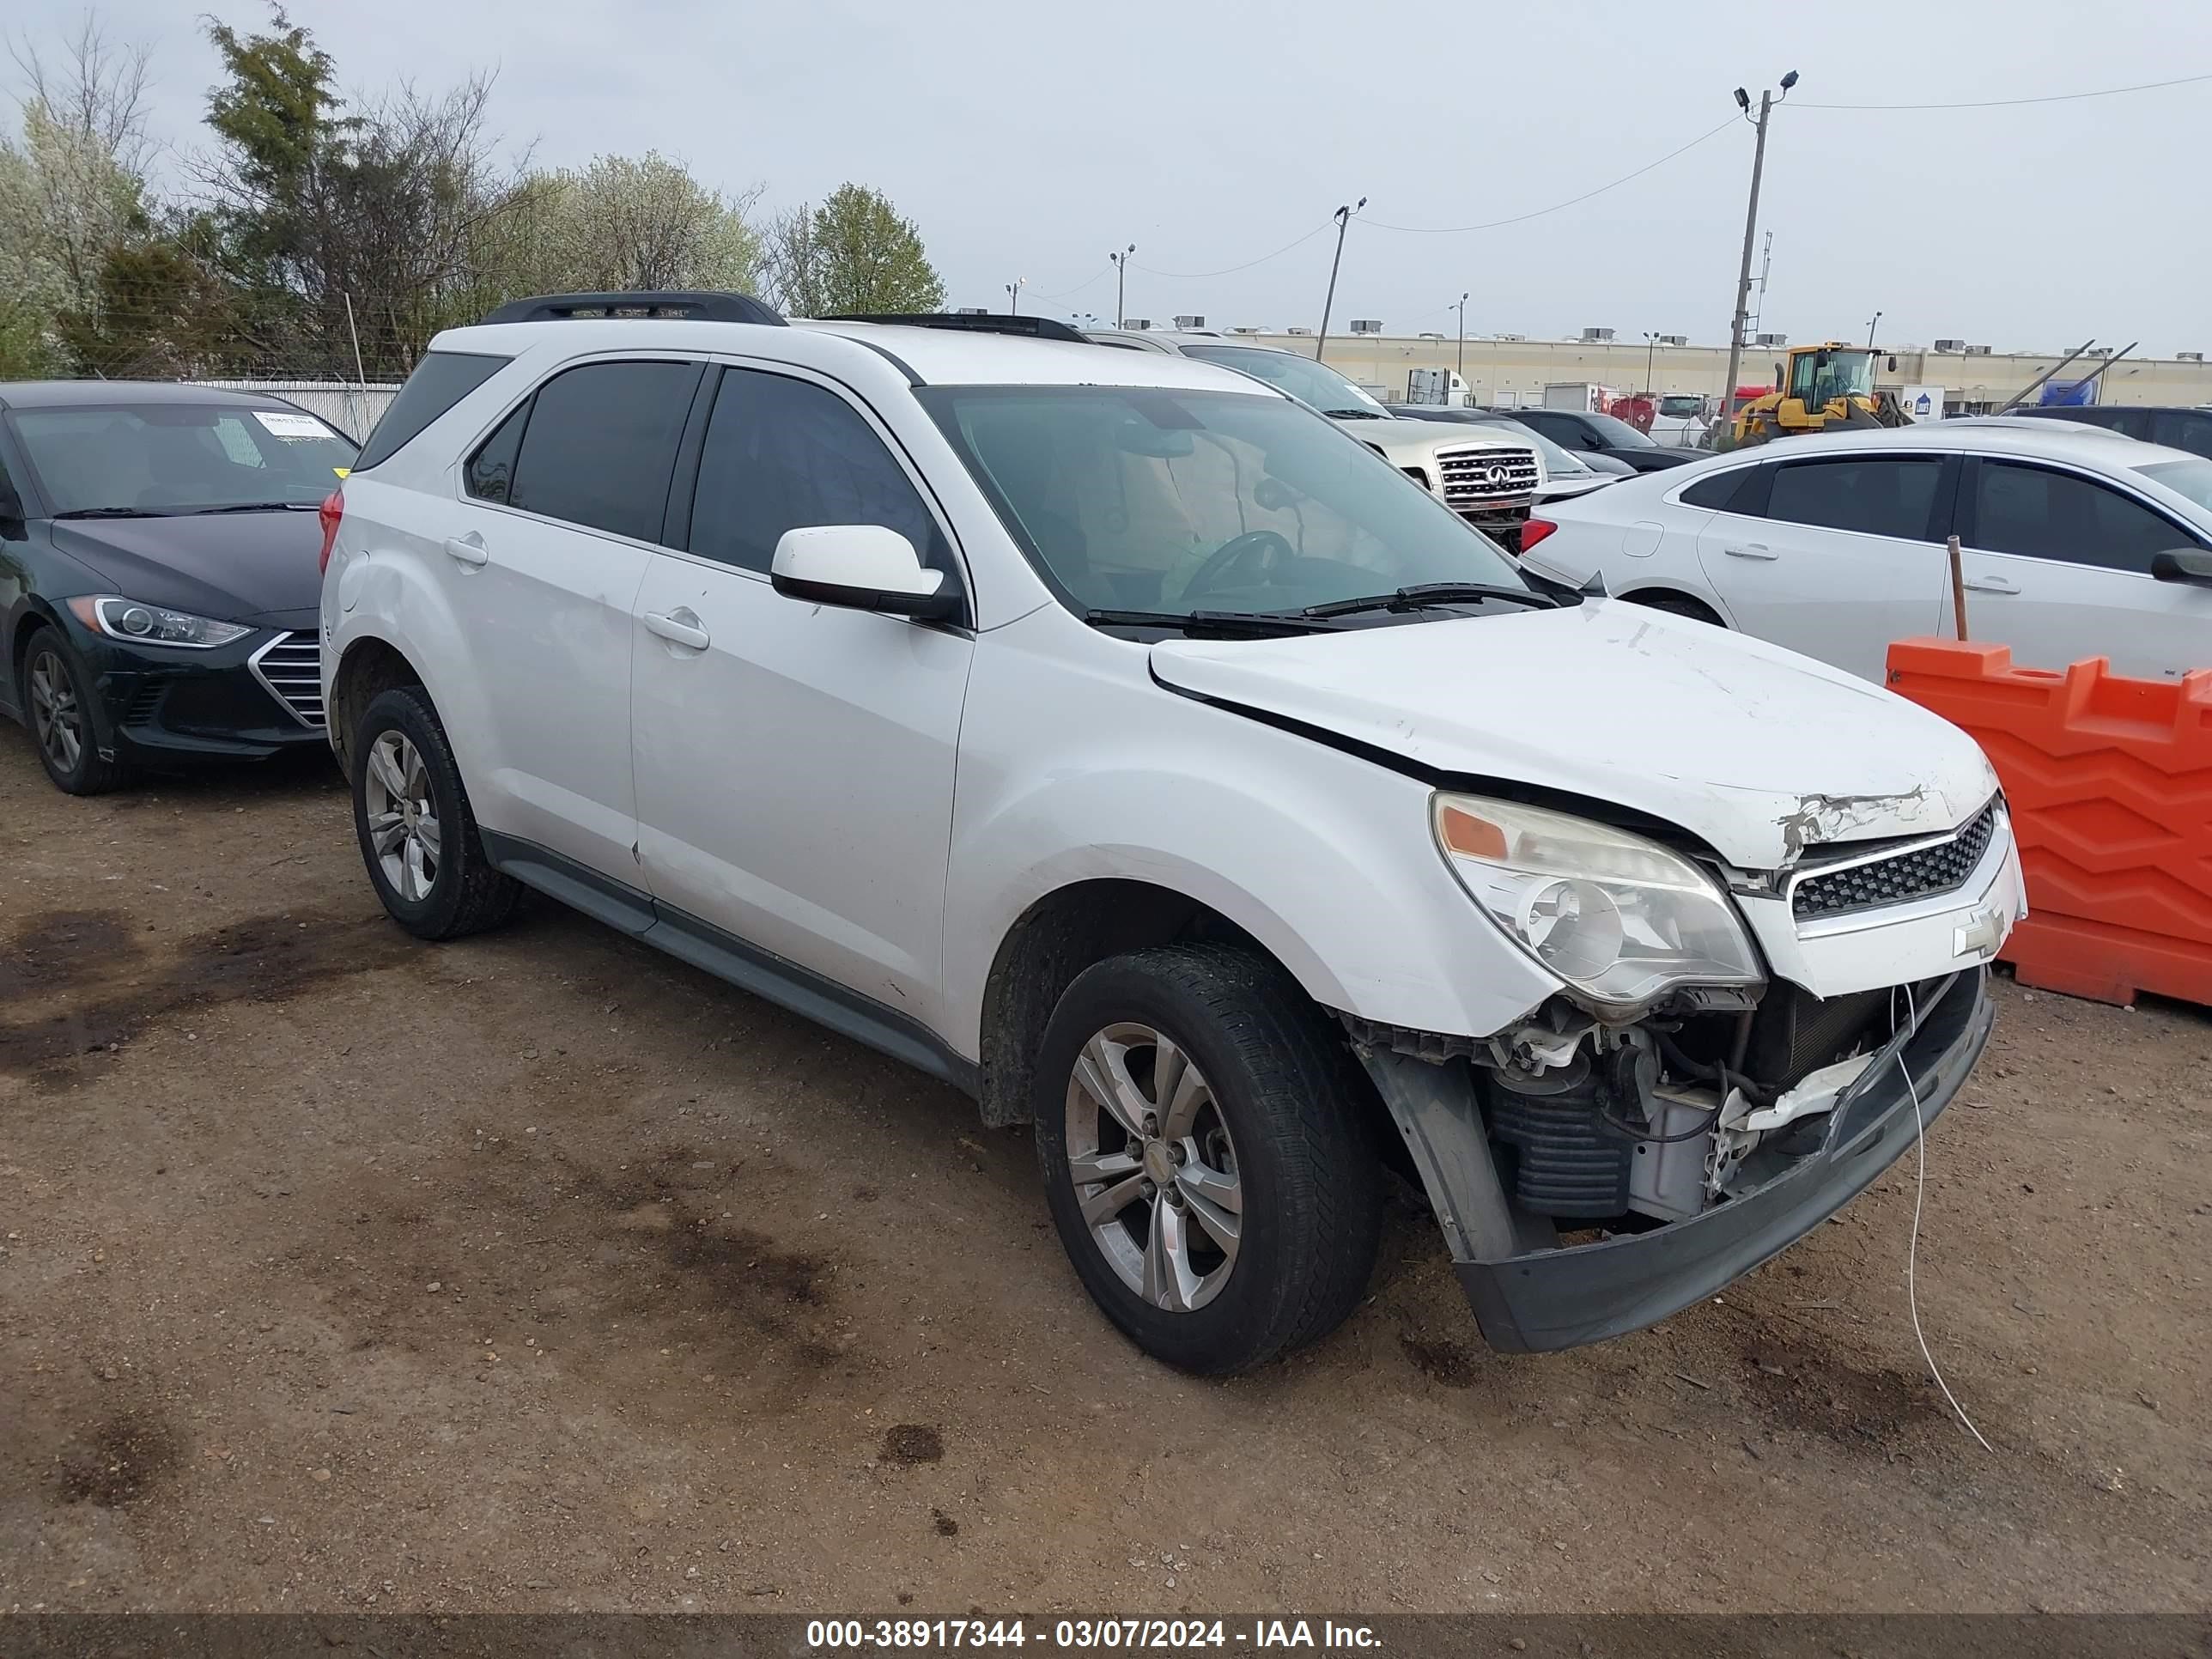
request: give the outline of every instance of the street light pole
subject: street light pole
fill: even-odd
[[[1117,330],[1126,327],[1125,288],[1127,259],[1134,252],[1135,245],[1131,243],[1124,252],[1109,252],[1109,260],[1117,269],[1116,318],[1115,326]]]
[[[1355,204],[1340,205],[1334,215],[1339,225],[1339,233],[1315,356],[1317,362],[1321,360],[1325,346],[1334,290],[1349,218],[1364,208],[1367,198],[1363,196]]]
[[[1651,393],[1653,374],[1653,361],[1656,351],[1656,343],[1658,336],[1656,331],[1644,331],[1644,337],[1647,340],[1647,366],[1646,382],[1644,390],[1647,399]]]
[[[1464,384],[1465,309],[1469,295],[1468,292],[1464,292],[1457,303],[1458,324],[1456,363],[1455,371]]]
[[[1757,136],[1735,306],[1732,323],[1731,341],[1723,397],[1723,410],[1732,420],[1747,323],[1753,247],[1756,234],[1758,210],[1769,119],[1776,97],[1771,90],[1761,91],[1756,123]],[[1741,110],[1748,117],[1749,101],[1746,89],[1738,87],[1734,94]],[[1799,79],[1794,70],[1783,76],[1780,85],[1784,97]]]
[[[1013,282],[1006,286],[1006,290],[1010,297],[1010,315],[1018,315],[1018,296],[1020,289],[1026,284],[1026,277],[1018,276]]]
[[[1883,313],[1878,309],[1870,321],[1868,344],[1869,350],[1874,347],[1876,330]]]

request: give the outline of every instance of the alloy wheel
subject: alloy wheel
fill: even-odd
[[[404,901],[419,903],[428,897],[441,869],[441,830],[422,757],[410,741],[398,731],[387,730],[376,736],[368,751],[364,784],[366,816],[372,846],[386,883]]]
[[[1147,1024],[1119,1022],[1096,1033],[1078,1054],[1067,1088],[1066,1144],[1071,1179],[1091,1237],[1123,1284],[1153,1306],[1172,1312],[1194,1311],[1219,1296],[1235,1267],[1242,1228],[1242,1182],[1234,1144],[1213,1091],[1189,1055],[1167,1035]]]
[[[64,774],[76,772],[88,738],[83,713],[65,664],[54,651],[40,652],[30,664],[27,679],[34,736],[52,765]]]

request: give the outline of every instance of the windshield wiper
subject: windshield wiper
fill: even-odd
[[[1306,607],[1299,615],[1316,618],[1327,618],[1376,611],[1394,611],[1434,608],[1454,604],[1492,599],[1539,608],[1555,608],[1557,602],[1548,596],[1524,588],[1488,583],[1435,582],[1403,586],[1389,594],[1352,598]]]
[[[270,502],[252,502],[214,506],[192,509],[191,516],[226,514],[286,510],[312,510],[317,504],[309,502],[273,501]]]
[[[173,515],[166,510],[113,506],[66,510],[52,515],[57,520],[117,518],[141,518]]]
[[[1367,409],[1347,408],[1325,410],[1324,413],[1333,418],[1371,419],[1391,418],[1385,414]]]
[[[1212,633],[1234,637],[1279,637],[1334,630],[1334,625],[1310,611],[1299,613],[1254,613],[1199,611],[1181,612],[1135,610],[1091,609],[1082,614],[1085,623],[1095,627],[1127,626],[1168,629],[1191,634]]]

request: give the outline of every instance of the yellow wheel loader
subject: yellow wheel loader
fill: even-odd
[[[1762,443],[1776,437],[1835,430],[1905,426],[1912,422],[1891,395],[1874,390],[1875,364],[1882,353],[1844,343],[1831,342],[1789,349],[1786,363],[1777,365],[1776,390],[1741,407],[1733,427],[1731,448]]]

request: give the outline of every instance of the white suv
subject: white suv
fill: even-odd
[[[2024,907],[2019,866],[1991,769],[1964,734],[1902,700],[1771,647],[1603,598],[1556,607],[1486,543],[1324,418],[1251,379],[1182,358],[980,332],[858,322],[792,325],[738,296],[648,295],[527,301],[437,338],[325,513],[323,684],[370,880],[396,921],[430,939],[495,925],[530,886],[971,1092],[988,1124],[1033,1121],[1050,1211],[1082,1281],[1110,1318],[1153,1355],[1201,1372],[1247,1367],[1323,1335],[1361,1299],[1373,1261],[1387,1164],[1421,1182],[1487,1338],[1505,1349],[1558,1348],[1639,1328],[1715,1291],[1816,1224],[1879,1175],[1956,1091],[1990,1030],[1985,965]]]

